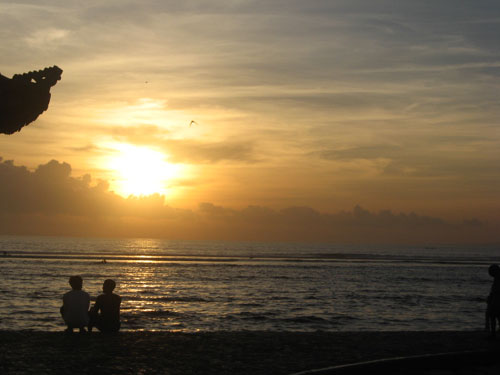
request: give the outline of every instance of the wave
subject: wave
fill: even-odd
[[[27,294],[26,297],[33,299],[39,299],[52,298],[54,297],[54,293],[53,292],[45,291],[36,291]]]
[[[174,311],[158,309],[154,309],[156,310],[145,310],[141,311],[141,314],[146,316],[153,317],[178,317],[183,315],[185,315]]]
[[[214,302],[200,297],[153,297],[147,298],[149,297],[135,296],[131,296],[129,297],[124,297],[125,300],[130,301],[137,301],[160,302],[205,302],[203,303],[210,302]],[[156,293],[152,292],[151,291],[150,295]]]
[[[359,318],[350,316],[341,316],[326,318],[324,318],[312,315],[308,315],[304,316],[300,316],[288,318],[283,318],[278,320],[288,323],[311,324],[315,324],[320,323],[318,324],[339,325],[344,323],[347,321],[359,320]]]
[[[273,324],[281,325],[284,323],[285,325],[292,324],[321,324],[330,326],[333,325],[341,325],[349,321],[359,320],[361,318],[350,316],[333,316],[328,318],[312,315],[302,315],[291,317],[279,317],[283,314],[279,312],[253,313],[254,312],[243,312],[238,314],[229,314],[223,317],[223,319],[230,320],[252,321],[259,323],[267,322]]]
[[[494,262],[500,263],[500,256],[480,256],[476,255],[466,256],[421,255],[417,254],[408,255],[400,254],[341,253],[302,254],[268,254],[256,256],[244,255],[219,255],[185,254],[166,255],[158,254],[127,254],[116,252],[73,252],[51,251],[37,252],[25,250],[8,251],[0,260],[21,258],[22,259],[36,259],[68,261],[85,261],[105,265],[116,262],[124,262],[165,264],[172,265],[176,262],[187,263],[227,263],[234,264],[243,263],[247,264],[272,263],[280,262],[284,264],[291,263],[303,263],[305,267],[310,263],[334,263],[338,262],[361,263],[389,263],[412,264],[461,265],[488,265]]]
[[[7,259],[39,259],[49,261],[84,262],[94,263],[96,266],[103,267],[113,264],[132,263],[174,267],[179,264],[185,265],[190,263],[194,265],[215,264],[224,264],[237,267],[246,264],[284,266],[292,264],[299,264],[304,268],[339,263],[364,264],[374,264],[379,263],[408,265],[465,266],[486,266],[492,263],[500,263],[500,257],[463,257],[451,259],[445,259],[438,257],[394,256],[359,254],[323,254],[319,256],[304,255],[287,257],[279,256],[252,257],[244,256],[198,256],[186,255],[170,256],[119,255],[101,254],[97,255],[87,254],[71,254],[37,253],[17,251],[6,256],[0,257],[0,261]]]
[[[135,310],[127,312],[122,312],[120,317],[128,321],[135,320],[143,318],[148,318],[146,319],[155,318],[163,318],[178,317],[185,316],[185,314],[170,310],[156,309],[145,309],[143,310]]]

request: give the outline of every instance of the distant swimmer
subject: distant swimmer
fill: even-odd
[[[196,121],[192,120],[191,121],[189,125],[191,127],[192,124],[198,125],[198,123]]]

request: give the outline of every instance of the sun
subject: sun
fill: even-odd
[[[113,156],[109,159],[108,168],[112,170],[115,175],[114,182],[119,194],[125,196],[136,195],[134,196],[149,195],[156,193],[166,195],[169,180],[179,176],[181,166],[166,162],[168,156],[161,152],[150,148],[134,146],[129,144],[117,144],[112,146],[115,151]]]

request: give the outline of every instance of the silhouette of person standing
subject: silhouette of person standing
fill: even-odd
[[[64,294],[63,299],[63,305],[60,310],[62,316],[67,326],[66,332],[72,333],[74,328],[79,328],[81,334],[85,332],[85,327],[89,322],[89,315],[90,297],[88,293],[82,290],[83,282],[82,278],[79,276],[71,276],[69,280],[72,290]]]
[[[104,293],[98,296],[94,305],[90,312],[90,316],[89,331],[91,331],[94,326],[104,333],[109,333],[118,332],[121,326],[120,319],[120,313],[121,297],[113,292],[117,283],[111,279],[106,279],[103,284],[103,291]]]
[[[500,324],[500,267],[496,264],[492,264],[489,268],[488,272],[490,276],[494,278],[493,283],[491,287],[490,293],[487,299],[486,324],[490,331],[490,337],[495,339],[496,335],[496,321],[498,320]]]

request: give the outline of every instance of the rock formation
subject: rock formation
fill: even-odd
[[[37,117],[47,109],[51,98],[50,89],[53,86],[61,79],[62,70],[58,66],[53,66],[41,70],[15,75],[10,79],[0,74],[0,133],[9,134],[19,131],[25,126],[37,119]]]

